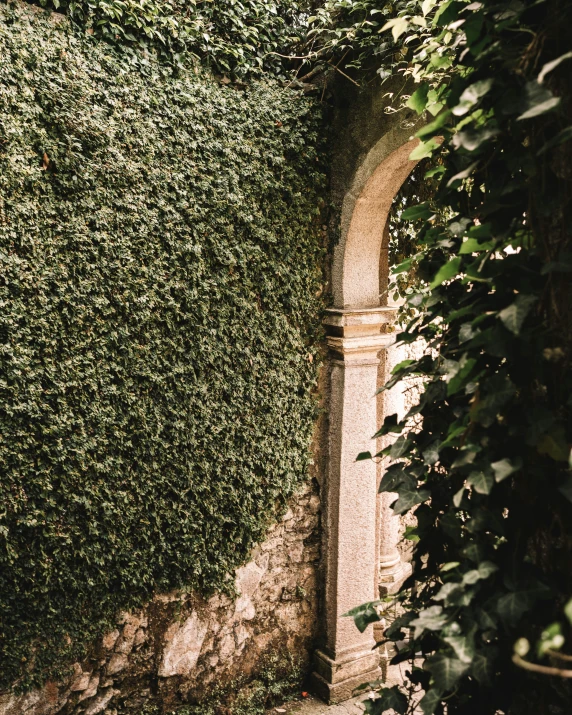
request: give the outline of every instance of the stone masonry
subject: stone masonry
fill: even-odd
[[[303,667],[308,665],[319,621],[320,497],[315,484],[308,483],[298,493],[281,521],[269,529],[266,540],[253,550],[250,561],[234,573],[237,598],[217,594],[206,600],[195,595],[178,592],[157,595],[142,611],[121,614],[114,630],[106,634],[92,649],[87,659],[73,664],[69,677],[60,683],[49,682],[43,689],[22,695],[0,694],[0,715],[99,715],[141,714],[146,703],[157,703],[163,712],[169,712],[183,704],[200,702],[218,682],[229,685],[238,677],[254,676],[266,656],[274,653],[291,654]]]

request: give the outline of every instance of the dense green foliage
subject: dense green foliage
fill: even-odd
[[[190,55],[198,58],[218,72],[241,76],[266,71],[284,75],[284,68],[280,55],[299,36],[305,20],[302,3],[292,0],[131,0],[33,0],[36,4],[65,14],[83,31],[87,31],[116,45],[125,52],[136,47],[143,48],[176,63],[187,62]],[[137,64],[145,64],[145,55],[134,53],[130,58]]]
[[[56,24],[15,6],[3,6],[0,15],[0,426],[0,668],[2,685],[36,683],[82,651],[118,610],[139,603],[156,589],[193,588],[205,593],[224,585],[230,571],[242,562],[308,470],[309,444],[315,411],[316,333],[319,322],[323,233],[319,214],[324,188],[318,113],[307,100],[268,81],[242,92],[222,86],[197,71],[171,72],[151,61],[145,74],[131,67],[108,45],[77,37],[65,22]]]
[[[417,83],[416,91],[402,103],[428,116],[428,125],[416,135],[423,140],[411,158],[440,157],[425,176],[440,178],[434,197],[401,213],[416,226],[418,253],[396,269],[403,272],[415,263],[419,287],[407,295],[407,309],[417,313],[399,337],[407,342],[423,339],[429,346],[423,358],[399,364],[389,385],[415,374],[425,377],[424,394],[402,422],[389,416],[380,433],[400,435],[386,453],[391,459],[380,490],[399,493],[393,509],[400,515],[416,507],[418,526],[407,535],[416,540],[414,578],[416,589],[401,594],[406,612],[386,632],[387,639],[399,641],[410,631],[412,639],[395,660],[411,660],[410,687],[426,690],[420,705],[425,715],[563,714],[570,711],[571,692],[564,677],[546,677],[568,666],[560,651],[572,653],[572,583],[570,565],[572,557],[572,291],[570,281],[572,266],[572,85],[572,5],[562,0],[487,3],[452,0],[385,4],[370,0],[358,3],[334,1],[316,22],[316,37],[321,38],[321,56],[351,49],[349,64],[370,69],[378,56],[386,59],[381,74],[396,72]],[[413,712],[414,704],[396,687],[368,703],[368,713]],[[370,603],[355,614],[361,628],[379,616]]]

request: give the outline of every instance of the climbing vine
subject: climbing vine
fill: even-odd
[[[323,135],[319,110],[310,101],[270,80],[237,90],[192,67],[178,71],[149,58],[145,73],[125,62],[125,55],[19,3],[0,6],[0,530],[0,687],[26,688],[56,676],[125,610],[144,603],[156,590],[191,589],[203,594],[232,587],[229,576],[247,557],[308,471],[311,433],[315,417],[324,234],[321,213],[325,193]]]
[[[144,68],[150,53],[176,65],[187,64],[193,57],[216,72],[236,78],[267,73],[285,76],[285,68],[281,55],[299,36],[307,15],[304,11],[304,4],[294,0],[201,0],[194,2],[183,0],[33,0],[37,5],[66,15],[78,29],[109,42],[126,54],[134,64]],[[135,50],[144,49],[143,55]]]
[[[406,309],[414,314],[397,338],[407,343],[422,339],[428,347],[423,357],[398,364],[388,387],[411,375],[423,376],[425,386],[419,402],[403,419],[390,415],[379,433],[395,435],[394,444],[379,454],[392,460],[379,490],[398,493],[393,508],[398,515],[415,509],[418,526],[407,535],[416,540],[413,575],[401,596],[404,612],[385,633],[385,639],[402,643],[394,662],[409,661],[408,688],[381,689],[367,702],[367,713],[414,712],[414,691],[424,692],[420,705],[424,714],[568,713],[571,691],[562,675],[572,644],[571,614],[572,502],[572,298],[569,279],[572,268],[571,4],[560,0],[487,3],[456,0],[389,3],[332,1],[312,18],[314,28],[305,42],[314,63],[333,57],[348,71],[378,71],[381,79],[398,74],[404,79],[401,91],[393,96],[395,111],[413,110],[427,118],[411,158],[437,160],[424,176],[439,180],[433,196],[400,214],[415,230],[415,254],[395,270],[406,271],[415,262],[417,287],[406,292]],[[360,629],[379,617],[380,604],[367,604],[353,612]],[[543,673],[549,664],[558,675],[549,677]]]

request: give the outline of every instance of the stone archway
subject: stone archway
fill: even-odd
[[[344,191],[341,218],[341,238],[334,251],[332,270],[333,307],[326,312],[325,324],[330,360],[329,456],[324,508],[325,546],[325,629],[323,646],[315,654],[313,680],[317,693],[328,702],[347,700],[357,685],[380,677],[379,657],[370,628],[361,635],[351,619],[342,615],[352,608],[379,597],[380,582],[389,591],[396,589],[409,572],[409,565],[402,563],[397,546],[399,521],[388,507],[387,495],[378,496],[377,491],[382,467],[369,460],[356,462],[357,453],[374,450],[371,439],[385,416],[399,410],[399,394],[395,393],[375,400],[377,386],[384,383],[392,366],[393,322],[397,311],[387,304],[388,272],[388,241],[387,218],[393,199],[416,164],[408,158],[417,141],[409,139],[414,129],[395,127],[378,139],[360,161]]]

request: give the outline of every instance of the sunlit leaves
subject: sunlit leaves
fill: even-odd
[[[252,0],[248,3],[232,0],[219,0],[215,2],[187,3],[182,0],[90,0],[38,0],[41,5],[66,13],[82,28],[87,28],[96,36],[127,50],[131,59],[137,61],[137,56],[132,54],[133,49],[144,48],[155,52],[170,62],[186,64],[198,57],[218,72],[245,76],[268,71],[284,75],[283,63],[279,55],[288,52],[290,46],[298,40],[305,15],[296,1],[277,4],[271,0]]]
[[[434,153],[432,152],[438,148],[440,143],[435,139],[430,139],[424,142],[422,140],[415,149],[413,149],[408,158],[412,161],[418,161],[429,157]]]
[[[407,221],[424,220],[428,219],[432,214],[431,208],[427,202],[414,206],[408,208],[403,211],[401,217],[403,221]]]
[[[406,106],[414,110],[419,114],[422,114],[427,104],[427,97],[429,89],[429,83],[425,82],[419,86],[407,101]]]
[[[391,30],[392,35],[394,40],[397,40],[401,35],[407,31],[409,24],[409,20],[405,17],[399,17],[393,18],[383,25],[380,31]]]

